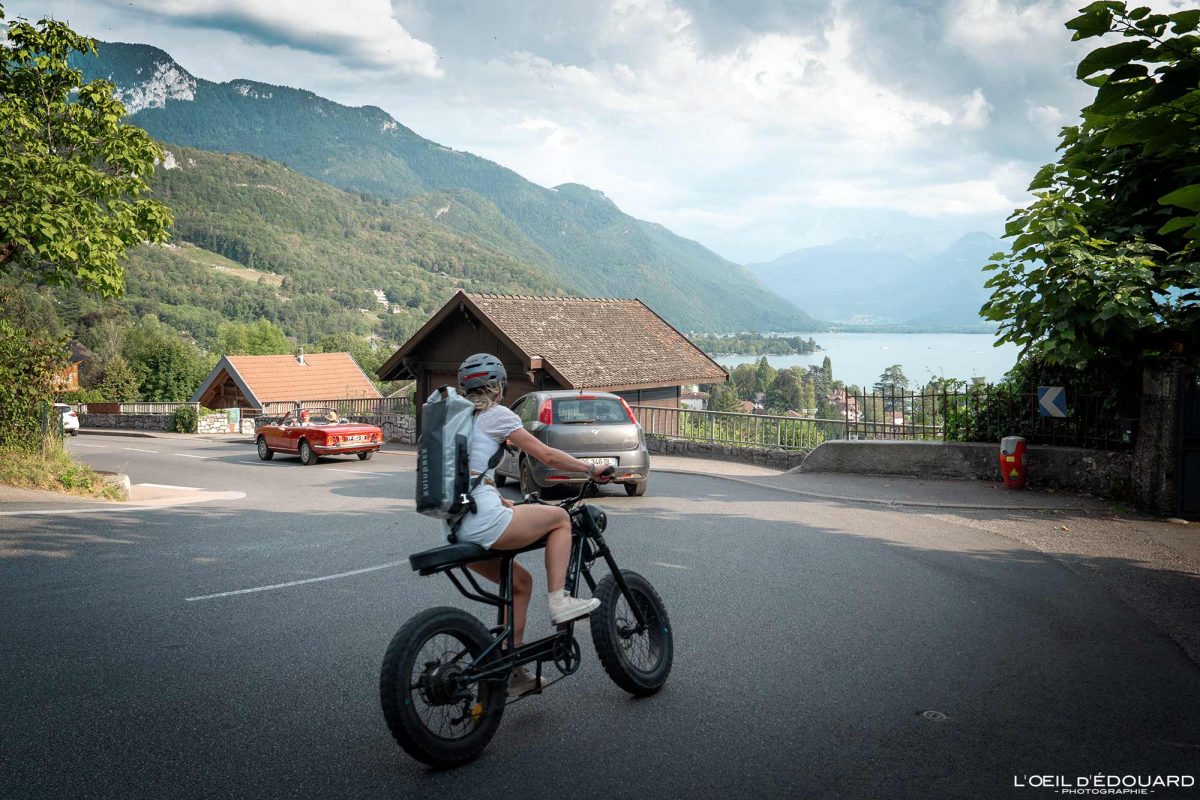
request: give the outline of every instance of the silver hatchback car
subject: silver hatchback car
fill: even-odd
[[[521,419],[526,430],[547,445],[564,451],[586,462],[615,467],[614,483],[622,483],[630,496],[643,496],[647,489],[650,461],[643,432],[632,411],[622,398],[607,392],[555,390],[533,392],[518,399],[511,407]],[[496,483],[503,486],[509,478],[517,480],[523,493],[535,492],[550,486],[581,483],[586,476],[553,469],[521,453],[506,452],[496,471]]]

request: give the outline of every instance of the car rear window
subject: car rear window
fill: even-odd
[[[612,398],[601,398],[557,398],[552,402],[554,424],[592,424],[601,425],[630,424],[629,418],[619,400]]]

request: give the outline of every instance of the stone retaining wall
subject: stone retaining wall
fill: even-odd
[[[206,434],[230,433],[230,426],[229,419],[225,413],[210,413],[201,415],[198,419],[197,424],[197,433]]]
[[[108,413],[87,413],[79,416],[80,426],[87,428],[157,431],[171,431],[172,414],[130,414]]]
[[[823,442],[806,457],[797,471],[831,472],[1001,481],[998,462],[999,444],[947,442],[894,441],[839,441]],[[1132,454],[1065,447],[1031,446],[1027,452],[1028,476],[1027,485],[1118,499],[1129,499],[1132,495],[1131,475],[1133,461]]]
[[[354,417],[354,421],[379,426],[383,431],[384,441],[406,444],[416,444],[416,419],[413,414],[394,414],[364,415]],[[254,431],[265,425],[275,424],[282,418],[278,416],[258,416],[253,419]]]
[[[754,464],[776,468],[785,471],[800,465],[805,456],[805,451],[749,448],[715,443],[672,439],[647,434],[646,440],[649,453],[668,455],[704,458]]]

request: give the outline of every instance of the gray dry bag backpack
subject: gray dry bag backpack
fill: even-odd
[[[472,402],[448,385],[437,388],[423,404],[417,458],[416,510],[425,515],[449,521],[453,535],[463,515],[475,509],[471,494],[481,481],[482,476],[472,481],[469,468],[470,439],[474,424],[475,408]],[[502,444],[489,461],[488,470],[497,465],[503,452]]]

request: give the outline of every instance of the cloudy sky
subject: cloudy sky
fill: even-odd
[[[740,263],[766,260],[795,249],[853,236],[944,243],[975,229],[997,234],[1039,165],[1053,159],[1058,128],[1072,121],[1089,96],[1072,76],[1082,50],[1061,26],[1085,0],[390,0],[92,0],[88,2],[6,0],[9,16],[53,15],[100,39],[151,43],[162,48],[198,77],[220,81],[245,78],[306,88],[344,104],[376,104],[427,138],[495,160],[546,186],[575,181],[602,190],[628,213],[668,226]],[[1183,6],[1185,0],[1156,0],[1159,7]]]

